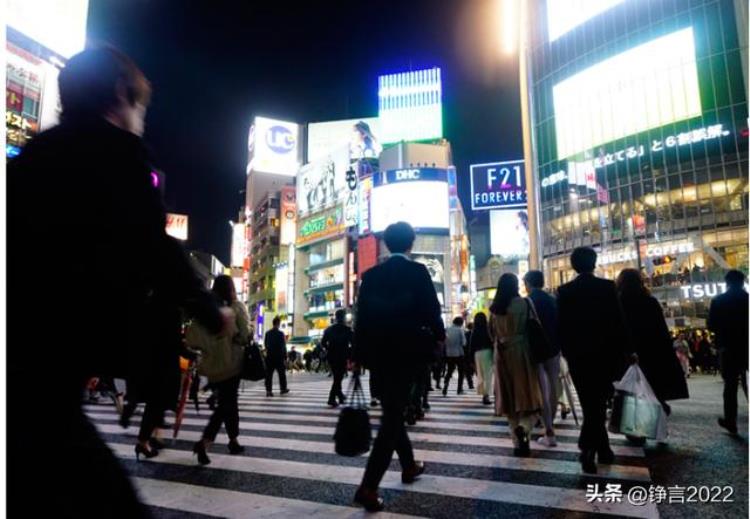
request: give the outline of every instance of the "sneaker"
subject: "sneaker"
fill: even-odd
[[[554,435],[550,436],[542,436],[537,439],[537,443],[549,447],[556,447],[557,443],[556,439]]]

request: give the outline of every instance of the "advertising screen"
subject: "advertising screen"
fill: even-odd
[[[547,0],[547,14],[548,36],[550,42],[555,40],[566,33],[590,19],[624,1],[625,0]]]
[[[256,117],[250,131],[248,140],[249,162],[247,172],[254,171],[266,173],[294,176],[297,174],[300,164],[300,138],[299,125],[295,123],[270,119],[263,117]]]
[[[378,118],[371,118],[353,119],[328,122],[314,123],[308,124],[307,145],[307,162],[313,162],[323,158],[333,150],[349,144],[351,160],[358,160],[364,158],[377,158],[382,150],[382,146],[379,139],[380,131],[380,123]]]
[[[511,210],[493,210],[490,214],[490,230],[491,236],[490,240],[491,254],[501,256],[505,259],[524,258],[529,256],[529,231],[528,214],[526,209],[513,209]]]
[[[340,202],[346,194],[347,188],[347,173],[350,169],[349,146],[346,144],[327,154],[317,161],[304,165],[299,171],[297,183],[297,207],[300,215],[305,216],[335,205]]]
[[[689,27],[655,39],[600,62],[556,84],[553,89],[557,151],[558,160],[571,157],[605,143],[647,130],[702,115],[693,30]]]
[[[441,230],[449,228],[449,191],[447,169],[422,168],[420,169],[390,170],[376,174],[373,178],[373,187],[370,197],[370,222],[372,232],[382,232],[389,224],[405,220],[416,229],[424,229]]]
[[[84,49],[86,37],[86,23],[88,8],[88,0],[6,0],[6,24],[65,58],[69,58]]]
[[[286,186],[281,189],[280,228],[280,245],[289,245],[293,244],[295,240],[296,230],[297,206],[296,201],[296,194],[294,186]]]
[[[166,214],[167,218],[166,233],[175,238],[184,241],[188,239],[188,215],[169,213]]]
[[[6,66],[6,156],[10,150],[11,155],[16,154],[25,143],[39,132],[43,90],[45,71],[41,60],[14,45],[7,42]]]
[[[441,72],[439,68],[429,69],[379,76],[379,115],[383,143],[436,139],[443,137],[442,113],[442,93]]]
[[[246,242],[245,237],[245,224],[241,223],[233,223],[233,229],[231,251],[231,267],[239,267],[243,266],[245,257],[247,256]]]
[[[470,169],[471,175],[471,202],[473,210],[484,210],[502,208],[525,207],[527,203],[526,180],[524,171],[524,161],[522,159],[510,161],[471,165]]]
[[[444,265],[444,255],[440,254],[414,253],[412,256],[413,261],[424,264],[429,273],[439,299],[441,306],[445,306],[445,293],[446,277]]]

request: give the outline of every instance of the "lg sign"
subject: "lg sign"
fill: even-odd
[[[270,127],[266,134],[266,145],[273,151],[280,154],[285,154],[294,150],[296,145],[296,140],[294,134],[287,128],[279,125]]]

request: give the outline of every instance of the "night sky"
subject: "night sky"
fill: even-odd
[[[304,123],[377,115],[377,77],[381,74],[434,66],[442,67],[444,134],[452,144],[462,202],[470,218],[468,164],[522,158],[517,60],[500,53],[498,0],[361,2],[319,0],[298,6],[291,2],[124,0],[91,0],[88,21],[88,43],[106,42],[123,50],[137,62],[152,83],[154,94],[146,122],[146,140],[167,177],[166,199],[169,211],[190,214],[190,248],[211,252],[224,262],[228,261],[231,233],[227,221],[235,218],[244,198],[247,132],[253,115],[262,115]]]

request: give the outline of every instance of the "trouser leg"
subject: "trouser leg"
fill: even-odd
[[[456,359],[457,368],[458,372],[458,391],[462,393],[463,389],[464,380],[466,373],[466,366],[464,357],[459,357],[461,358]]]
[[[284,366],[283,363],[278,366],[277,370],[279,379],[280,390],[282,391],[286,391],[287,389],[287,380],[286,371]]]
[[[611,383],[603,378],[597,369],[582,369],[570,365],[570,373],[577,390],[583,414],[583,419],[578,443],[580,450],[593,450],[600,452],[609,450],[609,442],[606,427],[606,402],[611,393]]]
[[[272,385],[273,375],[276,366],[272,362],[267,362],[266,367],[266,376],[265,383],[267,392],[272,392]]]
[[[240,381],[240,377],[235,377],[226,381],[222,385],[219,390],[218,406],[223,408],[223,419],[227,434],[230,440],[236,439],[239,435],[239,421],[238,398],[238,392]]]
[[[333,380],[330,392],[329,393],[329,403],[335,402],[338,397],[339,400],[343,400],[342,383],[344,373],[344,369],[338,366],[332,368],[333,376]]]
[[[446,360],[446,372],[444,380],[444,391],[447,391],[449,384],[449,382],[452,377],[453,373],[456,368],[456,359],[449,357]]]
[[[156,428],[162,424],[164,415],[164,409],[152,402],[145,403],[146,404],[138,435],[138,439],[141,443],[149,440],[153,434]]]
[[[724,419],[730,424],[735,424],[737,416],[737,395],[739,379],[740,374],[736,368],[728,363],[723,363],[722,370],[722,377],[724,381],[723,401],[724,405]]]

